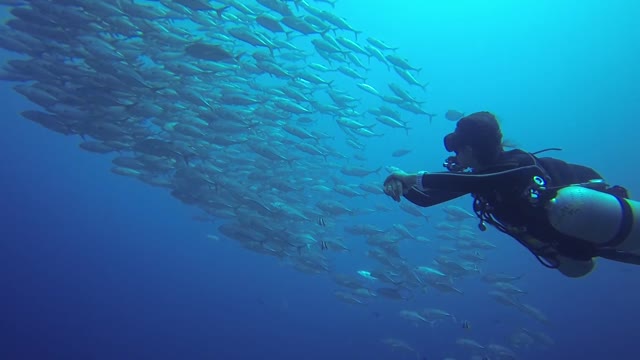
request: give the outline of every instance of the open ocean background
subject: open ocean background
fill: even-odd
[[[480,235],[499,247],[489,253],[481,271],[524,275],[517,285],[527,291],[526,302],[543,311],[550,320],[547,326],[486,296],[489,286],[472,276],[458,283],[464,295],[430,291],[405,302],[378,298],[365,307],[341,302],[332,295],[337,286],[327,274],[299,273],[279,259],[250,252],[217,232],[217,226],[225,221],[199,222],[192,218],[201,212],[172,198],[167,190],[110,172],[112,157],[79,150],[80,137],[59,135],[19,116],[20,111],[39,108],[11,89],[14,83],[1,82],[2,124],[0,135],[0,359],[356,359],[471,359],[472,352],[455,344],[462,337],[511,347],[510,334],[523,327],[545,332],[555,344],[514,349],[520,359],[637,359],[640,314],[639,267],[599,260],[596,271],[583,279],[569,279],[539,265],[526,249],[493,228]],[[397,166],[408,171],[439,170],[446,154],[441,139],[456,126],[442,116],[450,108],[466,113],[488,110],[500,117],[505,137],[529,152],[556,146],[564,150],[546,154],[596,168],[610,183],[626,186],[634,199],[640,192],[638,162],[640,56],[639,3],[631,1],[420,1],[338,0],[335,9],[320,3],[316,5],[346,18],[352,26],[393,46],[415,66],[423,68],[418,79],[429,84],[426,93],[413,87],[412,92],[426,101],[426,110],[439,114],[430,125],[425,116],[403,115],[412,128],[409,134],[379,126],[386,136],[371,139],[366,150],[366,167]],[[332,254],[332,271],[352,274],[373,264],[361,255],[367,250],[361,237],[347,241],[353,253]],[[414,307],[441,308],[455,315],[457,322],[415,326],[398,316],[398,311]],[[410,217],[387,198],[375,198],[395,211],[366,216],[384,228]],[[402,252],[415,263],[434,257],[423,245],[405,241]],[[419,353],[395,351],[380,340],[391,337],[405,340]],[[377,63],[367,75],[373,83],[397,76]],[[416,149],[404,158],[393,158],[390,153],[401,146]],[[343,202],[354,207],[371,207],[372,197]],[[333,119],[318,126],[341,135]],[[383,182],[386,171],[366,177],[367,182]],[[423,211],[436,219],[443,213],[440,206]],[[470,211],[470,196],[453,202]],[[437,232],[427,225],[417,234],[429,237]],[[18,55],[6,51],[0,53],[0,63]],[[343,142],[336,142],[336,149],[352,152]],[[472,328],[463,330],[460,320],[468,321]],[[220,236],[220,241],[211,241],[209,234]],[[336,172],[327,169],[327,179]],[[3,19],[10,15],[2,8]]]

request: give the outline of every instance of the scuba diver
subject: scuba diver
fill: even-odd
[[[446,159],[444,165],[448,171],[432,173],[422,171],[412,174],[397,172],[388,176],[384,183],[384,193],[399,202],[402,195],[417,206],[428,207],[470,194],[474,197],[473,210],[478,217],[480,230],[485,231],[487,223],[512,237],[532,252],[545,267],[556,269],[568,277],[581,277],[593,271],[596,257],[640,265],[640,226],[634,226],[640,214],[640,203],[630,200],[624,187],[607,185],[600,174],[588,167],[569,163],[550,157],[540,157],[520,149],[504,150],[501,129],[495,116],[488,112],[477,112],[460,119],[454,132],[444,136],[445,150],[456,154]]]

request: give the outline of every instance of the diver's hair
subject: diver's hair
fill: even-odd
[[[469,115],[459,120],[455,131],[460,145],[468,145],[473,149],[476,160],[483,165],[490,165],[497,160],[498,156],[504,151],[503,146],[503,138],[501,130],[500,122],[495,115],[487,111],[481,111]]]
[[[476,144],[471,146],[474,152],[474,156],[480,164],[485,165],[490,165],[496,161],[499,156],[504,150],[502,143],[497,144],[488,144]]]
[[[520,145],[514,141],[510,139],[504,139],[501,144],[503,148],[515,149],[520,147]]]

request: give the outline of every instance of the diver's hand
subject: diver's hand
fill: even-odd
[[[406,195],[411,187],[416,184],[417,174],[409,174],[397,172],[388,176],[384,182],[383,186],[385,194],[389,196],[395,200],[393,201],[399,202],[402,195]]]

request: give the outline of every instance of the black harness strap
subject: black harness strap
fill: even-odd
[[[555,269],[560,265],[553,255],[558,244],[556,243],[545,243],[540,247],[534,249],[531,244],[521,238],[520,233],[525,232],[526,234],[526,229],[518,230],[500,223],[493,215],[491,205],[483,198],[474,194],[474,200],[473,209],[480,221],[479,227],[483,232],[486,228],[483,223],[488,223],[498,230],[510,236],[518,241],[522,245],[531,252],[542,265],[548,268]],[[545,183],[549,183],[551,178],[546,170],[541,165],[538,159],[535,155],[541,152],[552,150],[562,150],[555,148],[551,148],[532,153],[528,153],[534,166],[538,169],[540,177],[544,179]]]
[[[619,228],[617,233],[612,239],[605,243],[600,245],[600,247],[609,248],[614,248],[621,244],[628,236],[632,230],[633,224],[633,212],[628,202],[623,198],[615,196],[621,206],[622,214],[622,221]]]

